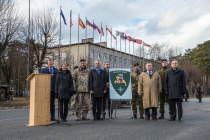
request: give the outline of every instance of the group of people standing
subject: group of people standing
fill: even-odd
[[[72,74],[68,68],[67,64],[61,64],[60,69],[56,69],[53,65],[53,61],[51,60],[48,61],[48,67],[42,69],[41,73],[46,74],[54,74],[51,79],[50,103],[50,107],[51,121],[56,121],[55,116],[55,106],[54,102],[56,97],[58,99],[59,109],[59,117],[62,122],[66,122],[68,113],[68,105],[71,98],[73,96],[76,106],[75,110],[76,114],[76,121],[85,120],[90,120],[87,115],[91,105],[92,107],[92,111],[94,120],[100,120],[105,119],[106,111],[105,113],[106,101],[108,98],[108,104],[110,107],[109,90],[109,71],[110,63],[108,62],[105,63],[105,67],[103,70],[101,67],[101,62],[98,60],[95,61],[95,65],[93,69],[88,69],[86,65],[87,64],[85,59],[81,59],[78,68],[76,68]],[[108,117],[111,117],[110,113]]]
[[[85,59],[81,59],[78,68],[76,68],[72,74],[68,68],[67,64],[62,64],[59,70],[54,68],[52,59],[48,61],[48,67],[42,69],[41,73],[50,74],[54,74],[51,79],[50,105],[51,121],[55,121],[55,98],[59,99],[58,100],[59,106],[59,112],[61,121],[65,122],[67,118],[68,112],[68,107],[69,101],[71,97],[75,98],[76,106],[75,110],[76,114],[76,120],[90,120],[87,115],[90,107],[92,105],[93,120],[101,120],[105,119],[106,111],[105,113],[106,102],[107,98],[108,100],[109,117],[112,117],[110,113],[109,83],[109,74],[110,62],[105,62],[104,68],[101,68],[101,63],[99,60],[95,60],[95,64],[94,68],[90,70],[86,65],[87,64]],[[131,75],[132,93],[132,99],[133,119],[137,119],[137,101],[139,104],[140,119],[150,120],[150,115],[153,120],[158,120],[157,115],[157,110],[159,101],[160,103],[160,115],[159,119],[165,119],[164,113],[165,113],[164,105],[166,101],[169,103],[169,107],[170,121],[176,120],[177,113],[176,112],[176,105],[178,108],[178,120],[182,122],[182,112],[183,114],[182,103],[183,95],[186,94],[186,87],[185,74],[183,70],[178,68],[178,62],[174,60],[171,63],[171,69],[168,68],[167,60],[163,59],[162,62],[162,68],[158,71],[154,71],[151,63],[146,63],[146,70],[140,73],[140,68],[138,62],[134,66],[134,71]],[[150,114],[150,108],[153,111]]]
[[[185,74],[183,70],[178,68],[178,63],[175,59],[171,63],[171,69],[168,68],[168,64],[166,59],[162,60],[162,68],[158,71],[154,71],[152,67],[152,63],[147,63],[146,66],[146,71],[140,72],[139,64],[138,63],[134,65],[134,71],[131,75],[132,85],[132,99],[133,117],[131,118],[137,118],[137,109],[136,104],[138,100],[139,104],[140,119],[150,120],[150,116],[154,120],[158,120],[157,115],[158,102],[159,104],[160,102],[160,109],[159,111],[161,115],[160,115],[159,119],[163,119],[165,118],[164,114],[165,112],[164,105],[166,101],[169,103],[169,107],[170,121],[172,121],[176,120],[177,113],[176,108],[177,105],[178,109],[178,120],[182,122],[182,117],[183,111],[182,107],[183,95],[186,94],[186,85]],[[145,113],[145,117],[144,119],[143,113]],[[152,111],[152,113],[150,113],[150,108]]]

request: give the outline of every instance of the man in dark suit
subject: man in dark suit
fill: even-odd
[[[170,113],[170,121],[174,121],[176,118],[176,104],[178,108],[178,120],[181,121],[182,121],[183,110],[182,107],[182,100],[183,96],[186,92],[186,85],[185,74],[183,70],[178,68],[178,62],[175,60],[174,59],[171,63],[171,66],[172,68],[166,72],[165,79],[165,90],[168,95],[170,102],[170,108],[171,106]]]
[[[95,67],[90,71],[89,76],[89,89],[92,99],[93,108],[92,109],[94,120],[102,120],[101,116],[102,100],[106,91],[106,81],[107,83],[106,76],[106,72],[102,69],[101,68],[101,62],[99,60],[95,60]]]
[[[110,107],[111,103],[110,99],[109,86],[109,73],[110,63],[109,62],[105,62],[104,67],[104,71],[105,71],[107,76],[106,77],[107,81],[106,79],[106,86],[107,90],[105,91],[107,91],[104,95],[103,100],[102,111],[103,115],[103,119],[105,119],[106,113],[105,111],[106,107],[106,100],[108,100],[108,109],[109,119],[111,117],[112,119],[112,115],[113,109],[111,109],[111,115],[110,112]]]
[[[55,74],[51,77],[51,81],[50,96],[50,107],[51,121],[55,121],[55,103],[54,105],[55,99],[55,83],[56,75],[58,71],[59,70],[55,68],[54,65],[53,60],[48,60],[48,67],[42,69],[41,72],[41,73],[46,74]]]

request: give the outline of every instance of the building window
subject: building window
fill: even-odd
[[[103,56],[105,56],[103,58],[105,62],[107,59],[107,54],[105,52]]]
[[[119,63],[122,63],[122,57],[119,57]]]
[[[130,59],[128,65],[131,66],[131,61]]]
[[[61,56],[62,60],[66,60],[66,53],[61,53]]]
[[[53,56],[53,60],[57,60],[58,58],[58,54],[54,53]]]
[[[124,58],[124,65],[127,65],[127,60],[128,59]]]
[[[112,55],[109,55],[109,61],[112,62]]]
[[[97,59],[100,60],[101,60],[101,54],[98,50],[97,55]]]
[[[114,62],[117,63],[117,56],[115,56]]]
[[[94,50],[91,50],[90,54],[90,58],[94,58]]]

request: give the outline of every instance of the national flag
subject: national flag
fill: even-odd
[[[104,34],[102,26],[101,27],[101,33],[104,37]]]
[[[86,27],[81,19],[79,17],[78,22],[79,24],[84,30]]]
[[[122,31],[120,37],[123,39],[127,39],[127,37]]]
[[[94,25],[98,31],[99,33],[100,34],[101,34],[101,30],[95,25],[95,22]]]
[[[107,28],[105,29],[108,30],[113,38],[116,40],[116,38],[112,33],[112,31]]]
[[[116,31],[116,36],[119,36],[120,34],[120,32],[118,31]]]
[[[150,47],[150,45],[145,43],[144,41],[143,44],[143,45],[147,47]]]
[[[86,21],[86,25],[88,25],[93,28],[97,28],[96,27],[93,23],[92,25],[87,19]]]
[[[125,34],[122,32],[120,32],[120,36],[124,36]]]
[[[63,20],[65,25],[67,25],[66,20],[62,11],[61,9],[60,14]]]
[[[72,10],[70,13],[70,27],[74,26],[73,25],[72,18]]]
[[[132,37],[131,36],[127,36],[127,40],[130,41],[132,41]]]
[[[135,43],[136,43],[136,39],[134,38],[133,37],[131,41]]]
[[[138,44],[142,44],[142,40],[138,39],[136,39],[136,43]]]

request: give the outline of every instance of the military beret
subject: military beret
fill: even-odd
[[[135,63],[134,66],[135,68],[135,66],[139,66],[139,63]]]
[[[78,66],[74,66],[74,70],[78,68]]]
[[[164,61],[167,61],[167,59],[162,59],[162,63]]]
[[[86,62],[86,60],[85,59],[81,59],[80,62]]]

